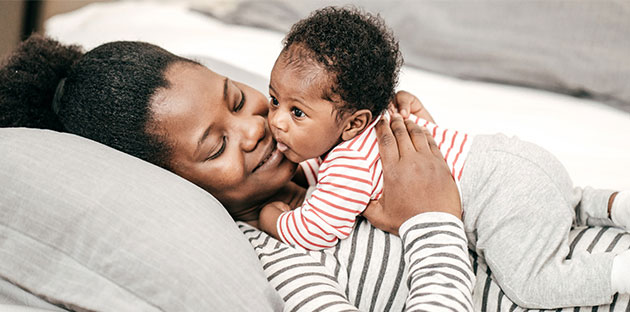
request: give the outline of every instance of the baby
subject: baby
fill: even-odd
[[[301,164],[300,178],[311,186],[301,207],[291,207],[281,202],[270,203],[261,210],[259,222],[261,229],[286,243],[311,250],[331,247],[351,233],[356,218],[372,200],[378,200],[382,192],[382,171],[374,127],[392,101],[402,59],[396,40],[380,18],[354,9],[329,7],[317,11],[307,18],[295,24],[285,38],[284,47],[271,72],[269,124],[278,148],[288,159]],[[617,192],[587,188],[575,188],[562,165],[549,153],[535,145],[501,135],[471,135],[437,126],[411,114],[410,118],[431,132],[449,167],[459,189],[470,248],[486,259],[498,283],[511,300],[525,308],[555,308],[569,306],[598,305],[610,303],[615,293],[630,293],[630,251],[619,254],[574,254],[569,260],[569,232],[575,220],[578,225],[616,225],[630,230],[630,191]]]

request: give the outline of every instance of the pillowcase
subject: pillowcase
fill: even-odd
[[[243,69],[207,56],[195,55],[181,55],[183,56],[196,61],[207,67],[216,73],[230,78],[231,80],[243,83],[265,94],[268,90],[269,83],[268,79]]]
[[[163,169],[98,143],[74,135],[39,129],[3,128],[0,132],[0,260],[0,277],[56,305],[75,310],[108,311],[269,311],[282,309],[282,301],[267,281],[252,248],[223,207],[213,196],[182,178]]]
[[[390,1],[362,0],[305,0],[301,1],[283,0],[266,1],[252,0],[238,0],[231,6],[193,1],[195,9],[227,22],[277,30],[286,33],[291,25],[314,10],[329,5],[343,5],[350,3],[381,15],[399,40],[405,64],[432,71],[459,77],[534,87],[582,97],[591,97],[630,113],[630,57],[630,41],[626,31],[630,28],[630,1],[499,1],[493,0],[471,1],[427,1],[405,0]]]

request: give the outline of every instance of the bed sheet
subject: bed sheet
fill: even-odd
[[[408,90],[418,96],[439,124],[472,133],[490,133],[501,132],[534,142],[548,149],[563,162],[577,185],[617,189],[630,189],[630,114],[610,107],[598,102],[545,91],[507,85],[463,80],[404,66],[400,78],[400,89]],[[46,24],[47,33],[63,42],[80,44],[88,49],[111,40],[141,40],[155,43],[177,54],[208,56],[248,70],[267,78],[281,46],[282,33],[249,27],[225,24],[215,19],[189,9],[185,3],[118,2],[93,4],[79,10],[51,18]]]

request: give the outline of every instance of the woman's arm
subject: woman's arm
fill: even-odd
[[[472,292],[475,278],[470,264],[467,248],[467,241],[461,220],[450,214],[441,212],[428,212],[417,215],[408,220],[401,226],[399,231],[402,239],[405,262],[408,266],[407,282],[410,287],[405,306],[407,311],[423,310],[432,311],[442,307],[451,308],[457,311],[473,311]]]
[[[403,121],[400,115],[392,115],[391,126],[386,122],[380,122],[376,128],[383,167],[384,188],[381,204],[370,205],[363,214],[373,225],[387,231],[401,235],[405,259],[409,267],[408,281],[410,289],[406,305],[406,311],[423,310],[430,311],[440,307],[447,307],[459,311],[472,311],[472,290],[474,278],[467,251],[467,242],[461,219],[461,209],[459,195],[455,183],[443,158],[431,135],[410,120]]]

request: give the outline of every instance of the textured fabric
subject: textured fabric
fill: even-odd
[[[285,311],[316,311],[320,309],[330,311],[370,311],[472,311],[471,291],[474,281],[466,245],[466,239],[461,221],[451,215],[440,213],[427,213],[412,218],[401,226],[402,239],[375,229],[363,219],[358,222],[349,239],[343,240],[333,248],[317,251],[305,251],[279,242],[265,233],[243,223],[238,224],[256,250],[269,280],[286,302]]]
[[[611,196],[614,192],[613,190],[603,189],[597,189],[590,187],[586,187],[582,188],[575,188],[574,191],[576,197],[581,198],[575,210],[576,212],[576,218],[575,223],[579,225],[600,226],[620,226],[624,223],[616,223],[608,217],[608,202]]]
[[[65,311],[65,310],[48,302],[47,302],[31,293],[10,282],[3,278],[0,278],[0,311],[11,311],[11,308],[16,308],[22,306],[31,308],[35,311]]]
[[[349,239],[343,240],[334,248],[317,251],[304,251],[279,242],[262,232],[243,224],[239,225],[255,248],[271,283],[285,297],[292,294],[287,300],[287,311],[309,311],[308,307],[302,308],[301,302],[308,303],[313,302],[313,310],[317,307],[317,302],[329,304],[332,308],[325,311],[344,311],[348,303],[341,298],[344,294],[348,302],[362,311],[402,311],[404,302],[408,294],[407,282],[408,276],[401,253],[403,244],[397,236],[390,235],[372,227],[364,219],[360,218]],[[630,234],[618,228],[606,227],[577,227],[569,233],[570,246],[569,257],[574,254],[583,253],[623,252],[630,249]],[[473,270],[476,276],[473,292],[474,311],[531,311],[517,305],[509,299],[498,285],[484,259],[469,249],[471,255]],[[615,295],[609,305],[582,308],[574,307],[550,310],[559,312],[592,311],[602,311],[625,312],[630,311],[630,295]],[[343,295],[339,295],[337,289],[341,289]]]
[[[282,309],[282,301],[266,280],[255,254],[223,207],[208,193],[172,173],[97,143],[72,135],[36,129],[4,128],[0,130],[0,267],[0,277],[52,303],[75,310],[108,311],[227,311],[236,310],[269,311]]]
[[[407,283],[409,287],[409,292],[404,311],[448,311],[454,309],[458,311],[472,311],[472,287],[474,283],[474,277],[468,256],[467,243],[461,220],[449,214],[443,213],[426,213],[417,216],[405,222],[400,229],[408,274]]]
[[[0,311],[7,312],[46,312],[57,311],[55,310],[44,309],[28,307],[17,305],[8,305],[0,304]]]
[[[367,206],[370,200],[379,200],[383,191],[382,168],[374,125],[383,117],[378,117],[365,130],[354,138],[338,144],[322,159],[305,161],[301,166],[309,183],[316,183],[315,189],[299,208],[281,214],[277,222],[277,231],[283,242],[311,250],[315,250],[332,247],[337,244],[338,240],[347,238],[351,231],[357,217]],[[411,120],[427,128],[435,139],[456,181],[459,182],[469,147],[473,137],[457,131],[439,127],[427,121],[411,115]]]
[[[630,250],[628,250],[614,257],[611,273],[611,287],[615,293],[616,292],[623,294],[630,294]]]
[[[611,218],[618,224],[624,227],[625,229],[630,231],[630,190],[626,190],[618,193],[614,200],[611,212]]]
[[[578,253],[595,253],[612,252],[619,253],[624,251],[630,249],[630,234],[619,228],[607,227],[577,227],[570,232],[569,236],[570,246],[569,257]],[[520,306],[510,300],[496,282],[493,273],[488,266],[484,259],[471,251],[473,267],[476,277],[476,283],[473,292],[473,300],[475,304],[475,311],[485,311],[490,312],[497,311],[516,312],[533,311]],[[613,296],[612,303],[593,307],[588,306],[584,307],[570,307],[562,309],[544,310],[545,311],[565,312],[588,311],[604,311],[625,312],[630,311],[630,295],[617,295]]]
[[[581,202],[584,211],[598,211],[597,202],[582,201],[582,190],[575,188],[564,167],[549,153],[536,145],[501,135],[475,137],[461,180],[465,228],[472,249],[487,262],[499,284],[510,299],[521,306],[531,308],[550,308],[606,304],[612,301],[614,293],[611,288],[611,270],[614,253],[575,253],[568,260],[570,249],[569,234],[575,215],[575,207]],[[598,207],[603,212],[607,208],[605,204]]]

